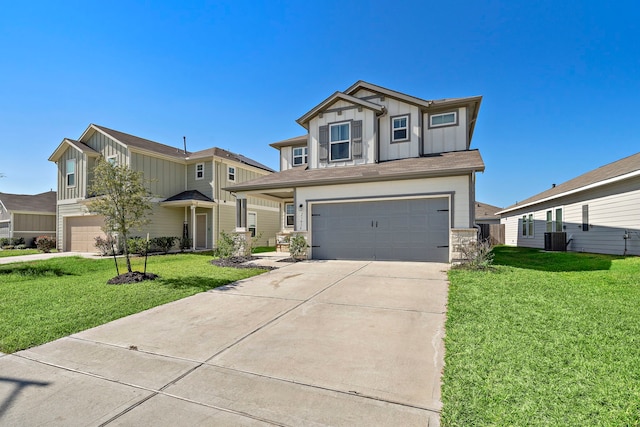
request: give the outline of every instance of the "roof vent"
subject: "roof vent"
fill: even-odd
[[[552,183],[552,188],[555,188],[556,186],[556,184],[554,183]]]

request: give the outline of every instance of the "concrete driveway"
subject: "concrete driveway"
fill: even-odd
[[[265,274],[133,315],[35,348],[0,357],[0,425],[157,425],[240,425],[422,426],[439,424],[441,370],[443,366],[443,337],[447,291],[446,264],[350,261],[314,261],[294,264]]]

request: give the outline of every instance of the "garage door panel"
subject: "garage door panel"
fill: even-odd
[[[312,231],[313,257],[317,259],[368,259],[448,262],[449,217],[447,197],[433,199],[417,199],[319,204],[313,206]]]

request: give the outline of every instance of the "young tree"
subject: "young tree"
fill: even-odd
[[[104,231],[108,234],[117,233],[125,244],[123,246],[128,272],[132,272],[128,249],[126,244],[131,229],[139,228],[148,223],[147,215],[151,210],[151,193],[145,188],[144,179],[142,172],[133,171],[125,165],[114,165],[108,162],[104,158],[100,158],[95,166],[93,181],[89,188],[89,194],[96,195],[88,205],[89,211],[93,213],[103,215],[105,219]]]

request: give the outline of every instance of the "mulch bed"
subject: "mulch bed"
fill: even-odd
[[[135,271],[133,272],[128,272],[115,277],[109,280],[106,284],[128,284],[141,282],[145,280],[154,280],[159,277],[155,274],[151,273],[144,273]]]
[[[249,262],[253,260],[260,259],[259,257],[247,256],[249,257],[233,257],[226,259],[214,259],[210,261],[211,264],[220,267],[226,267],[242,269],[245,268],[256,269],[273,270],[277,267],[259,265]]]

